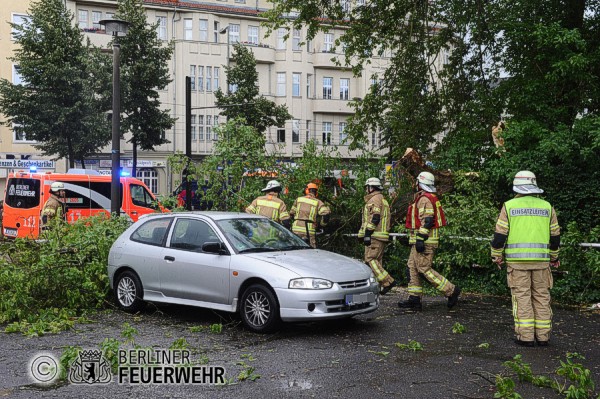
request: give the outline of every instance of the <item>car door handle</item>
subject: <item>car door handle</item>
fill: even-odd
[[[166,256],[165,255],[164,260],[169,261],[175,261],[175,257],[171,256]]]

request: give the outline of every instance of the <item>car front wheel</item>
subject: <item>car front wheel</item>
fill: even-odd
[[[260,284],[255,284],[248,287],[242,294],[240,308],[240,315],[243,323],[251,331],[259,333],[267,333],[276,330],[280,324],[279,306],[275,296],[270,289]]]
[[[126,271],[118,275],[116,282],[114,292],[115,296],[115,300],[119,307],[128,312],[134,313],[143,309],[146,303],[142,300],[143,290],[141,282],[138,276],[134,272]]]

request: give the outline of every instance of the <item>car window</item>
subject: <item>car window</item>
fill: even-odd
[[[238,252],[283,250],[290,249],[298,249],[311,248],[303,240],[279,224],[272,221],[266,218],[243,218],[239,219],[233,219],[221,220],[217,222],[218,225]]]
[[[130,237],[132,241],[140,242],[146,244],[162,246],[164,244],[171,218],[162,218],[160,219],[155,219],[148,221],[140,226]]]
[[[185,218],[180,218],[176,221],[171,240],[170,247],[175,248],[194,251],[201,251],[202,245],[208,242],[219,242],[221,241],[213,229],[205,222],[197,219]]]

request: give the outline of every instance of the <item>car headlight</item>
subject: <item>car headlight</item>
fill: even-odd
[[[327,289],[332,288],[333,284],[332,282],[324,279],[312,278],[299,278],[290,280],[288,288],[291,289],[310,289],[308,290]]]
[[[375,277],[372,273],[371,276],[369,278],[369,283],[372,284],[377,282]]]

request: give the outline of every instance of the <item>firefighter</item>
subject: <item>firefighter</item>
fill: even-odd
[[[65,194],[65,190],[64,183],[60,182],[52,182],[50,189],[50,198],[45,203],[40,214],[41,220],[41,226],[43,230],[47,229],[50,222],[53,218],[63,219],[65,216],[65,206],[64,202]]]
[[[319,226],[323,227],[327,225],[331,211],[321,200],[317,199],[318,186],[314,183],[310,183],[306,186],[305,195],[296,199],[289,213],[294,219],[292,226],[292,231],[304,240],[309,242],[312,247],[316,249],[316,231]],[[318,219],[320,216],[320,223]]]
[[[262,215],[267,217],[289,229],[290,227],[290,217],[285,204],[278,196],[282,188],[280,183],[276,180],[272,180],[267,183],[265,188],[261,190],[265,195],[257,197],[245,210],[246,213],[253,214]]]
[[[364,198],[365,204],[363,211],[361,227],[358,234],[358,238],[362,240],[365,246],[365,252],[364,261],[372,270],[381,287],[380,295],[385,295],[396,285],[395,281],[383,267],[382,262],[384,249],[389,239],[390,219],[390,210],[389,205],[382,193],[383,188],[379,178],[372,177],[366,180],[365,187],[367,194]]]
[[[504,203],[496,223],[494,236],[491,246],[492,261],[500,267],[506,259],[508,285],[511,290],[513,314],[516,338],[515,343],[522,346],[533,347],[536,341],[538,346],[547,346],[550,337],[552,316],[550,290],[553,284],[550,267],[560,267],[559,259],[560,229],[555,211],[551,204],[536,195],[544,192],[538,187],[534,173],[527,171],[520,171],[515,176],[513,183],[513,191],[518,194],[514,198]]]
[[[418,176],[415,183],[416,193],[407,213],[406,227],[409,231],[409,243],[411,247],[408,263],[409,275],[408,291],[409,295],[408,300],[397,303],[399,307],[422,311],[422,302],[423,288],[421,282],[421,274],[433,285],[448,298],[447,307],[452,308],[457,304],[461,289],[453,284],[432,268],[434,255],[439,243],[439,229],[447,224],[441,204],[436,196],[435,179],[432,173],[422,171]]]

